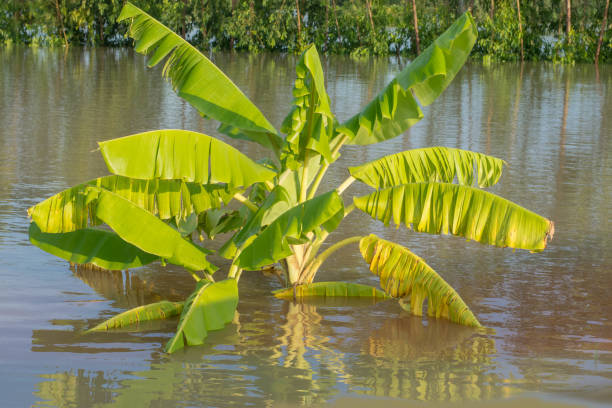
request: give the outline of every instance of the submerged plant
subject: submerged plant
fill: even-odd
[[[429,315],[470,326],[481,325],[457,292],[419,257],[404,247],[372,235],[346,238],[319,252],[322,245],[345,217],[357,209],[388,225],[391,220],[420,232],[455,235],[491,245],[541,251],[553,233],[553,223],[544,218],[482,189],[496,184],[502,174],[503,160],[478,153],[451,148],[437,147],[417,149],[394,154],[348,169],[348,178],[335,190],[317,194],[322,178],[345,144],[369,145],[396,137],[424,117],[419,105],[428,106],[442,93],[465,62],[478,36],[471,15],[467,12],[395,78],[363,110],[342,124],[332,114],[317,50],[312,45],[302,55],[296,68],[292,107],[278,132],[257,108],[213,63],[187,42],[137,7],[127,3],[120,18],[131,22],[129,33],[135,40],[135,50],[149,56],[149,67],[165,61],[163,74],[176,92],[206,117],[221,122],[220,131],[229,136],[260,144],[271,151],[271,160],[258,164],[222,141],[200,133],[182,130],[151,131],[99,143],[101,151],[111,175],[85,182],[53,196],[31,208],[30,239],[37,247],[71,262],[115,270],[138,267],[156,261],[173,263],[189,270],[196,281],[195,291],[181,304],[162,302],[133,309],[91,329],[106,330],[139,321],[180,315],[177,332],[165,347],[169,353],[188,345],[202,344],[209,330],[220,329],[233,318],[238,301],[238,282],[242,273],[277,264],[283,269],[286,288],[275,293],[280,297],[330,296],[394,297],[414,315],[422,315],[424,301]],[[341,282],[313,282],[323,262],[335,251],[356,242],[371,271],[379,277],[383,291],[367,286]],[[233,233],[217,253],[232,261],[224,280],[214,281],[216,267],[206,259],[211,252],[193,242],[194,233],[211,240],[228,231]],[[371,186],[375,190],[345,206],[341,195],[356,180]],[[241,205],[236,210],[226,205],[234,199]]]

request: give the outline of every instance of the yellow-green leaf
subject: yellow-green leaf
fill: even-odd
[[[497,183],[502,174],[503,160],[479,153],[459,149],[442,147],[431,147],[406,151],[386,156],[362,165],[349,168],[350,174],[357,179],[377,189],[391,187],[409,183],[429,182],[434,181],[452,183],[456,177],[459,185],[472,185],[476,172],[478,187],[488,187]]]
[[[503,247],[519,248],[539,252],[546,247],[547,239],[552,238],[554,231],[553,222],[501,197],[476,188],[451,184],[431,182],[406,184],[377,191],[365,196],[354,198],[355,206],[374,218],[383,221],[387,226],[391,219],[398,225],[402,223],[416,231],[437,234],[452,234],[483,243]]]
[[[202,184],[227,183],[231,188],[242,186],[247,187],[257,182],[269,181],[277,174],[268,168],[258,164],[231,146],[219,140],[204,134],[183,130],[157,130],[128,136],[99,143],[102,154],[111,173],[137,179],[150,180],[156,178],[166,180],[175,179]]]
[[[113,329],[121,328],[144,321],[159,320],[166,319],[181,314],[183,307],[183,302],[160,301],[155,303],[141,306],[123,312],[105,321],[86,331],[88,333],[98,331],[107,331]]]
[[[128,2],[121,11],[118,21],[130,20],[128,35],[135,39],[135,51],[149,56],[149,68],[166,59],[162,75],[168,79],[179,96],[185,99],[204,116],[217,120],[222,123],[245,131],[241,134],[250,140],[275,149],[279,148],[281,141],[276,130],[258,109],[227,76],[199,51],[178,35],[139,8]]]
[[[182,266],[191,270],[206,270],[214,272],[217,268],[205,259],[208,251],[182,238],[180,233],[150,213],[116,194],[99,188],[90,187],[98,196],[96,208],[96,217],[108,225],[125,241],[130,243],[146,252],[156,255],[174,264]]]
[[[179,217],[185,217],[193,212],[198,214],[211,209],[217,208],[230,201],[236,190],[232,190],[223,186],[213,185],[203,185],[196,183],[190,183],[179,180],[141,180],[112,175],[94,179],[70,188],[52,196],[29,209],[28,213],[44,233],[60,233],[69,232],[88,227],[99,225],[100,221],[95,218],[95,211],[96,201],[93,196],[88,198],[88,187],[94,186],[99,187],[114,193],[130,201],[140,207],[164,220]]]
[[[390,296],[398,298],[409,298],[410,304],[410,313],[421,316],[424,302],[427,298],[427,309],[428,315],[438,318],[444,318],[459,324],[476,327],[480,327],[480,324],[468,307],[455,290],[419,257],[400,245],[381,239],[373,234],[360,240],[360,250],[363,257],[370,266],[371,272],[380,277],[381,288]]]
[[[236,279],[227,279],[220,282],[214,283],[203,280],[198,283],[195,290],[186,301],[175,336],[166,344],[165,352],[172,353],[188,345],[202,345],[209,331],[220,329],[233,320],[238,301],[238,291]]]
[[[443,92],[464,64],[477,38],[477,27],[470,13],[466,12],[447,30],[439,37],[388,84],[382,92],[359,113],[342,124],[337,130],[350,138],[350,144],[366,145],[383,141],[399,135],[421,119],[423,115],[415,99],[415,96],[423,106],[429,105]]]
[[[365,298],[386,299],[390,297],[385,293],[371,286],[345,282],[315,282],[315,283],[300,285],[294,287],[277,290],[273,292],[275,297],[288,299],[310,297],[356,297]]]

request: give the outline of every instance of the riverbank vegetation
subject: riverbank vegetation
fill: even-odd
[[[516,0],[178,0],[153,0],[135,2],[143,9],[202,50],[270,51],[300,53],[311,43],[324,53],[351,54],[355,56],[397,54],[415,56],[421,51],[421,44],[429,44],[469,8],[472,12],[480,34],[471,57],[485,61],[544,60],[567,63],[580,62],[612,62],[612,34],[609,25],[609,0],[543,0],[532,2]],[[0,3],[0,43],[39,46],[83,45],[88,46],[129,46],[133,42],[126,34],[128,26],[117,21],[125,0],[8,0]]]

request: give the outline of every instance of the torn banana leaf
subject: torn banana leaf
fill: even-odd
[[[366,196],[354,198],[354,203],[357,208],[388,225],[392,219],[397,226],[402,223],[416,231],[434,234],[450,234],[464,237],[482,243],[502,247],[520,248],[536,252],[542,251],[546,247],[547,241],[554,233],[554,226],[551,221],[541,216],[505,199],[480,189],[452,184],[430,182],[406,184],[374,192]]]
[[[363,257],[370,266],[370,271],[379,277],[381,286],[386,293],[395,298],[409,298],[410,312],[421,317],[424,300],[427,300],[427,307],[428,315],[437,318],[444,318],[456,323],[468,326],[479,327],[481,326],[471,311],[455,290],[419,257],[400,245],[381,239],[373,234],[360,240],[360,250]]]

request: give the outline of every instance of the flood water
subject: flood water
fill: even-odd
[[[475,150],[505,159],[510,165],[493,191],[555,221],[556,236],[545,251],[537,254],[485,246],[456,237],[439,237],[389,227],[354,211],[332,236],[339,238],[372,232],[405,245],[427,260],[461,295],[487,330],[478,331],[443,321],[409,316],[394,302],[312,302],[300,305],[274,298],[269,293],[280,286],[276,280],[257,273],[244,274],[240,282],[240,301],[235,322],[209,336],[205,345],[166,355],[161,350],[175,329],[176,321],[154,323],[138,330],[81,336],[82,331],[120,311],[160,299],[183,300],[194,287],[191,276],[177,268],[154,265],[127,272],[72,270],[67,263],[32,246],[27,239],[27,207],[73,184],[108,174],[95,142],[153,129],[182,128],[217,135],[214,124],[203,119],[160,79],[160,69],[146,69],[144,59],[129,50],[51,50],[15,48],[0,50],[0,386],[2,406],[121,407],[225,406],[362,405],[354,398],[414,401],[477,401],[503,404],[503,399],[515,397],[591,406],[612,404],[612,66],[557,66],[545,64],[466,66],[443,95],[425,111],[425,118],[403,136],[371,147],[345,147],[321,191],[335,187],[348,176],[346,167],[406,149],[440,145]],[[296,56],[214,55],[215,62],[245,91],[275,125],[279,125],[289,108]],[[323,63],[333,110],[342,121],[354,113],[406,64],[406,60],[330,58]],[[325,262],[317,280],[341,280],[378,285],[354,246]],[[266,153],[255,145],[231,140],[232,145],[259,159]],[[369,188],[353,184],[344,197],[367,192]]]

